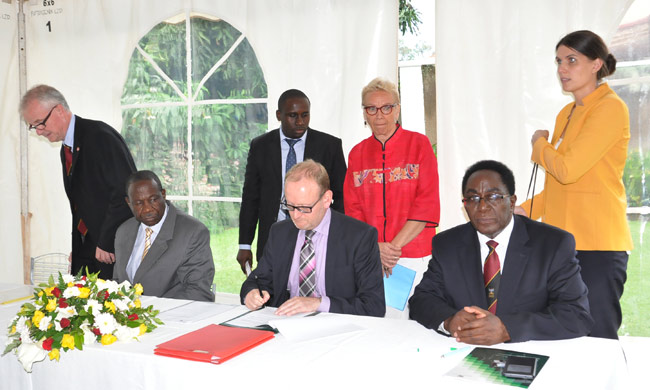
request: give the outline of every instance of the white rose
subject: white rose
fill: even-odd
[[[80,294],[79,288],[75,286],[71,286],[73,287],[67,287],[63,292],[63,297],[67,299],[67,298],[78,297]]]
[[[46,331],[51,322],[51,317],[47,316],[44,317],[44,318],[40,320],[38,328],[43,331]]]
[[[118,324],[112,314],[108,313],[101,313],[96,315],[95,316],[95,327],[99,328],[100,332],[103,334],[110,334],[115,331]]]

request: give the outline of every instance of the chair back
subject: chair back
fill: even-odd
[[[41,283],[47,283],[51,274],[55,278],[57,278],[59,272],[62,274],[70,274],[70,263],[68,260],[68,255],[63,253],[49,253],[31,258],[31,265],[30,280],[32,285],[37,285]]]

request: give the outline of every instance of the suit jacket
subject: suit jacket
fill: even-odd
[[[325,270],[325,288],[330,301],[330,312],[384,317],[385,312],[385,304],[383,283],[376,228],[332,210],[328,237]],[[273,307],[278,307],[289,299],[288,280],[298,234],[298,230],[290,219],[272,225],[268,243],[256,269],[252,272],[242,286],[240,293],[242,304],[249,290],[260,288],[269,292],[271,296],[267,304]]]
[[[542,166],[546,172],[544,191],[534,197],[532,219],[541,217],[544,222],[568,231],[574,235],[577,249],[581,251],[627,251],[633,248],[627,217],[627,199],[622,179],[627,156],[630,133],[628,107],[605,82],[583,100],[584,105],[576,107],[568,121],[574,103],[566,105],[556,118],[555,129],[550,143],[543,138],[538,139],[534,145],[531,159]],[[566,127],[566,132],[558,150],[554,147]],[[530,209],[530,200],[522,205],[528,213]]]
[[[575,257],[575,242],[572,235],[562,230],[514,214],[514,226],[509,242],[497,297],[498,301],[496,314],[507,328],[513,343],[532,339],[547,340],[573,338],[587,335],[594,324],[589,312],[587,289],[580,276],[580,268]],[[441,323],[466,306],[475,305],[487,310],[487,300],[484,287],[482,265],[478,237],[470,222],[443,232],[434,237],[432,258],[420,284],[416,288],[410,302],[410,316],[426,327],[437,330]]]
[[[135,273],[132,283],[142,283],[145,295],[181,299],[187,299],[201,301],[214,301],[214,294],[210,291],[214,276],[214,265],[210,245],[210,233],[206,226],[198,220],[175,208],[171,203],[167,202],[168,209],[166,218],[155,240],[146,256]],[[116,262],[114,269],[114,278],[118,283],[128,279],[126,268],[133,249],[140,223],[135,218],[131,218],[122,224],[117,231],[115,245]]]
[[[275,129],[253,139],[250,146],[245,175],[239,219],[239,244],[251,244],[259,221],[259,227],[257,241],[257,258],[260,259],[269,234],[270,227],[277,219],[282,192],[282,159],[280,145],[280,129]],[[330,186],[333,193],[333,208],[338,211],[343,212],[343,183],[345,178],[346,166],[340,138],[309,128],[305,146],[304,159],[312,159],[322,164],[327,170],[330,180]]]
[[[77,228],[80,217],[88,229],[87,237],[104,250],[113,253],[115,233],[120,224],[133,215],[125,202],[125,183],[128,176],[137,170],[130,152],[123,138],[115,129],[103,122],[85,119],[76,115],[71,169],[69,177],[66,171],[64,150],[62,145],[60,153],[65,191],[69,200],[72,214],[72,233],[73,239],[72,250],[73,258],[81,247],[81,238]]]

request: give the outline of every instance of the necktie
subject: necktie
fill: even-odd
[[[64,151],[66,169],[66,173],[69,177],[72,161],[72,154],[71,147],[67,145],[63,145]]]
[[[289,153],[288,151],[286,162],[285,173],[289,171],[296,163],[297,162],[296,155],[294,148],[294,145],[301,139],[286,139],[285,137],[285,140],[288,144],[290,148]]]
[[[305,241],[300,252],[299,277],[299,295],[307,297],[312,296],[316,285],[316,276],[315,269],[316,263],[312,238],[315,233],[312,229],[305,232]]]
[[[489,249],[489,253],[484,265],[484,280],[487,299],[488,309],[492,314],[496,314],[497,304],[497,294],[498,292],[501,274],[500,269],[500,263],[498,255],[495,250],[498,245],[498,243],[490,239],[487,243]]]
[[[145,244],[141,262],[145,260],[144,259],[148,252],[151,246],[151,236],[153,232],[153,230],[152,229],[147,227],[145,230],[146,234],[145,239]]]

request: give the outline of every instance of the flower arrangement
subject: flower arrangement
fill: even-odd
[[[75,349],[83,350],[83,346],[99,341],[103,345],[109,345],[118,340],[129,341],[154,329],[163,322],[157,318],[158,311],[151,306],[143,309],[139,298],[143,290],[140,284],[133,286],[127,281],[120,283],[110,280],[99,279],[96,273],[83,276],[59,275],[57,282],[51,275],[48,283],[35,288],[34,295],[30,302],[23,304],[8,328],[8,340],[3,355],[13,350],[26,371],[31,372],[33,363],[44,360],[47,355],[52,360],[59,360],[61,352]]]

